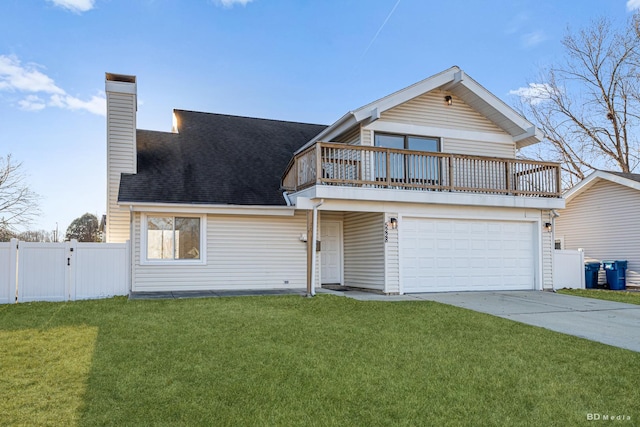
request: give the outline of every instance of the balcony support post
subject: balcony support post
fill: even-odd
[[[387,188],[391,188],[391,179],[390,175],[391,173],[390,156],[390,152],[388,148],[386,150],[386,184]]]
[[[448,170],[449,178],[449,191],[452,192],[454,191],[454,160],[452,156],[448,156],[448,162],[449,166]]]
[[[322,144],[320,143],[316,143],[315,146],[316,165],[315,170],[315,177],[314,182],[317,184],[321,182],[323,177],[322,170]]]
[[[505,162],[505,178],[507,194],[511,194],[511,175],[510,171],[511,167],[511,162],[509,162],[511,161]]]

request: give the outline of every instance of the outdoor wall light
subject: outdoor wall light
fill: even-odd
[[[544,225],[545,229],[547,232],[551,232],[552,230],[552,223],[548,222],[547,221]]]
[[[452,97],[448,95],[444,97],[445,103],[449,106],[453,105],[452,104]]]
[[[389,223],[389,228],[396,230],[398,226],[398,222],[397,218],[391,217]]]

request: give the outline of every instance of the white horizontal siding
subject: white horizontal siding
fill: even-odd
[[[358,145],[360,141],[360,126],[356,125],[351,129],[345,132],[332,140],[332,142],[337,142],[344,143],[352,145]]]
[[[337,221],[342,222],[344,218],[344,213],[339,211],[321,211],[319,212],[320,224],[322,224],[322,221]]]
[[[516,147],[507,133],[456,96],[448,92],[437,90],[418,97],[382,113],[381,118],[376,122],[376,127],[380,129],[390,129],[391,123],[395,124],[392,133],[418,134],[425,136],[438,137],[442,139],[441,152],[507,158],[515,158]],[[451,106],[445,104],[444,99],[446,95],[453,96],[453,102]],[[452,137],[452,131],[463,131],[458,133],[462,135]],[[407,129],[404,133],[398,125],[407,125]],[[362,144],[366,145],[363,137]]]
[[[368,129],[362,128],[361,131],[361,145],[366,146],[373,146],[372,135],[372,131]]]
[[[343,232],[344,236],[344,281],[346,286],[359,287],[384,290],[385,270],[384,266],[385,260],[384,235],[384,215],[380,213],[369,213],[349,212],[344,214]]]
[[[425,126],[478,131],[503,134],[505,132],[485,117],[473,109],[459,98],[448,92],[437,90],[422,95],[389,110],[381,114],[381,120]],[[447,106],[443,98],[447,95],[452,96],[452,106]]]
[[[233,215],[207,215],[207,265],[182,265],[173,263],[165,265],[140,265],[140,238],[139,215],[136,215],[135,248],[134,291],[200,290],[302,288],[306,288],[306,244],[300,241],[300,235],[306,233],[306,212],[298,212],[292,217],[249,216]]]
[[[470,155],[505,158],[515,158],[516,152],[515,144],[509,144],[499,143],[477,140],[468,140],[449,138],[445,138],[442,142],[442,151],[449,153]]]
[[[387,238],[385,244],[385,293],[395,294],[400,292],[400,272],[399,249],[399,235],[398,230],[388,229],[387,232]],[[399,214],[395,213],[387,213],[385,217],[385,222],[388,222],[393,217],[397,219]]]
[[[618,184],[602,180],[568,202],[567,207],[559,212],[561,216],[556,219],[556,238],[564,237],[564,249],[574,249],[583,248],[585,252],[585,259],[606,260],[628,260],[627,280],[628,284],[640,285],[640,220],[638,214],[640,210],[640,192],[631,188]]]
[[[129,223],[130,215],[127,208],[118,207],[117,202],[121,173],[135,173],[136,165],[136,139],[135,135],[136,129],[136,96],[131,94],[107,92],[107,172],[108,176],[107,185],[107,219],[106,238],[107,242],[124,242],[129,239]]]

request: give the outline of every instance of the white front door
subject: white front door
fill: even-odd
[[[342,284],[342,236],[341,223],[337,221],[322,221],[321,224],[321,278],[322,284]]]

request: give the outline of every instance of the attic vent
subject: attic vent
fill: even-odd
[[[110,73],[106,73],[106,79],[107,81],[111,81],[129,83],[136,83],[136,76],[127,75]]]

